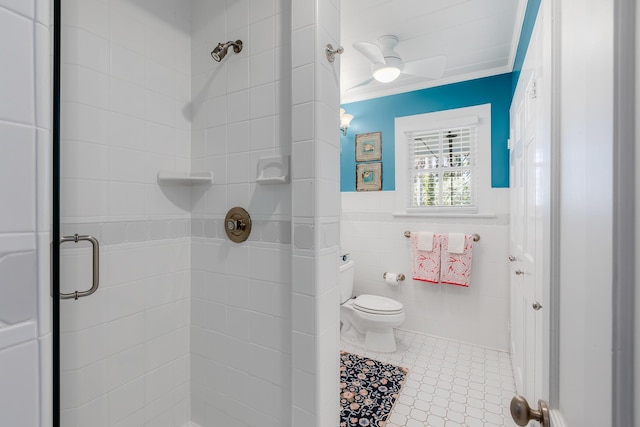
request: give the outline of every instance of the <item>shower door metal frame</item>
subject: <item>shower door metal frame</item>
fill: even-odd
[[[52,308],[52,427],[61,427],[60,410],[61,406],[60,385],[60,266],[60,247],[58,243],[60,239],[60,130],[61,58],[61,0],[53,0],[53,49],[52,80],[52,178],[52,240],[55,244],[51,244],[51,286]]]

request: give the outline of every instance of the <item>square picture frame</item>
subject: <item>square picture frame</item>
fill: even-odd
[[[381,132],[369,132],[371,133],[357,134],[355,137],[355,156],[356,162],[366,162],[378,160],[382,160],[381,145],[382,143]]]
[[[356,191],[382,191],[382,162],[374,162],[372,163],[366,163],[356,164]]]

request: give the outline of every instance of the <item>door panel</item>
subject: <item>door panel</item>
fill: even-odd
[[[523,88],[519,87],[514,98],[511,115],[514,131],[512,143],[510,173],[512,178],[511,197],[511,232],[510,253],[515,259],[511,264],[512,320],[512,354],[517,392],[531,401],[535,401],[537,376],[536,369],[536,346],[540,341],[541,331],[536,328],[536,312],[533,308],[536,292],[536,248],[539,243],[537,232],[538,215],[537,204],[538,181],[536,174],[536,120],[535,73],[529,71],[521,75],[521,82],[526,82]]]
[[[188,141],[189,125],[175,115],[187,102],[173,86],[161,88],[150,79],[161,69],[168,80],[178,87],[189,87],[190,77],[177,52],[190,53],[190,37],[184,37],[182,22],[176,12],[183,1],[141,2],[131,0],[90,3],[61,0],[61,51],[60,150],[61,154],[60,215],[60,236],[91,235],[99,240],[99,288],[94,294],[78,299],[61,299],[59,316],[60,352],[61,426],[69,427],[136,425],[185,425],[189,420],[189,340],[190,188],[158,187],[157,171],[176,169],[190,158]],[[90,243],[69,241],[60,246],[60,290],[64,293],[86,290],[92,286],[92,252]],[[159,49],[166,40],[171,40],[171,49]],[[86,7],[97,13],[87,16]],[[158,37],[144,37],[152,33]]]
[[[528,341],[518,336],[527,326],[512,329],[514,371],[523,373],[517,391],[526,395],[530,405],[535,407],[539,398],[548,401],[553,427],[627,425],[615,419],[633,414],[633,407],[625,414],[613,413],[612,338],[612,317],[613,246],[614,204],[611,196],[616,192],[614,178],[614,89],[614,24],[622,18],[614,13],[616,5],[611,2],[564,0],[542,1],[512,105],[511,121],[519,120],[523,135],[527,132],[517,112],[525,100],[525,85],[535,81],[535,102],[532,109],[524,108],[532,121],[535,139],[517,138],[524,145],[521,155],[512,133],[511,168],[533,167],[526,175],[531,184],[527,190],[521,190],[522,183],[513,180],[512,226],[517,229],[523,220],[527,222],[523,236],[524,241],[533,232],[535,248],[527,242],[521,247],[517,239],[518,233],[512,232],[511,251],[521,248],[536,255],[532,258],[525,256],[517,262],[534,261],[534,297],[543,307],[534,314],[533,328],[536,332],[533,352],[533,396],[527,383],[527,356],[517,353],[526,349]],[[528,323],[518,310],[529,310],[525,295],[527,286],[514,279],[512,283],[512,298],[524,302],[513,306],[512,322]],[[515,204],[528,191],[536,191],[526,198],[528,204],[535,205],[535,222],[522,217]],[[584,42],[597,33],[597,43]],[[516,156],[532,159],[517,162]],[[511,177],[522,176],[513,169]]]

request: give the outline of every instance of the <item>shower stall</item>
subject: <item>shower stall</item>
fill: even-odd
[[[339,0],[54,0],[54,116],[54,175],[53,276],[53,417],[56,427],[131,426],[173,427],[338,425],[338,315],[337,270],[339,247],[339,61],[328,63],[323,46],[339,44]],[[247,225],[224,218],[236,206],[250,214],[251,228],[247,241],[230,241],[225,230]],[[272,159],[288,176],[263,179]]]

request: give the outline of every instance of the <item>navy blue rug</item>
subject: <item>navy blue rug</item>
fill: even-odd
[[[396,366],[342,351],[340,355],[341,362],[340,369],[340,401],[341,405],[340,422],[340,427],[365,427],[369,426],[378,427],[384,426],[395,404],[408,372],[406,368]]]

